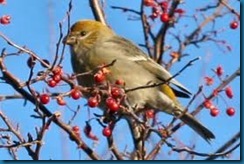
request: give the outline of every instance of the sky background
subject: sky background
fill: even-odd
[[[40,1],[26,0],[19,1],[7,0],[7,5],[0,5],[0,15],[8,14],[12,16],[11,24],[6,26],[0,25],[0,32],[4,34],[17,44],[23,46],[25,45],[32,50],[42,58],[53,60],[57,41],[59,34],[58,23],[63,20],[67,11],[69,0],[44,0]],[[184,51],[191,56],[182,59],[182,61],[175,64],[170,71],[173,74],[180,70],[188,61],[197,57],[202,57],[194,65],[183,72],[177,79],[181,82],[194,93],[197,91],[199,85],[203,84],[203,77],[213,75],[212,69],[216,68],[219,65],[223,66],[226,75],[232,74],[240,65],[240,28],[232,31],[229,27],[229,23],[235,18],[231,13],[216,21],[216,29],[225,31],[220,33],[218,38],[226,40],[232,46],[232,51],[223,52],[215,45],[212,43],[203,43],[199,49],[191,46]],[[196,151],[207,153],[213,152],[240,130],[240,78],[238,78],[230,84],[234,93],[234,98],[230,100],[222,92],[220,97],[214,102],[220,110],[220,115],[217,117],[211,117],[208,110],[204,109],[198,117],[204,125],[214,132],[216,139],[209,145],[194,133],[189,127],[185,126],[172,136],[181,139],[183,143],[189,144],[192,141],[196,142]],[[118,10],[113,10],[108,6],[121,6],[131,8],[138,10],[140,7],[140,0],[131,1],[127,0],[121,1],[107,0],[105,5],[106,18],[109,24],[114,30],[118,34],[133,41],[138,44],[143,43],[143,38],[142,29],[139,21],[128,21],[128,18],[134,15],[129,13],[124,13]],[[86,155],[81,151],[77,149],[75,144],[71,142],[65,133],[53,124],[44,139],[45,144],[41,152],[41,159],[87,159]],[[35,126],[39,126],[40,122],[29,117],[33,108],[29,102],[25,107],[23,99],[14,101],[0,101],[0,110],[4,112],[10,118],[14,124],[20,123],[21,133],[26,137],[28,131],[35,135]],[[23,55],[20,57],[10,57],[6,59],[7,68],[22,80],[28,79],[28,69],[26,65],[27,55]],[[71,24],[81,19],[94,19],[90,10],[88,1],[73,0],[73,7],[71,15]],[[83,135],[83,139],[106,159],[110,157],[107,150],[105,137],[101,136],[101,127],[100,129],[95,122],[92,124],[94,128],[94,133],[100,136],[100,141],[95,144]],[[67,97],[68,107],[75,110],[78,104],[82,106],[81,112],[72,124],[84,127],[88,114],[85,100],[79,101],[74,101]],[[127,140],[129,132],[125,122],[121,121],[120,125],[114,130],[115,140],[121,142],[121,150],[128,146],[128,150],[133,149],[128,145],[132,145],[131,140]],[[196,23],[188,17],[184,17],[171,31],[178,32],[182,31],[186,34],[196,27]],[[52,112],[60,111],[64,120],[69,120],[73,113],[66,107],[60,107],[54,101],[47,105]],[[196,9],[207,4],[210,1],[199,1],[196,3],[191,3],[187,2],[179,6],[185,10],[187,15],[192,15]],[[63,63],[64,72],[71,74],[72,72],[68,48],[66,48],[65,57]],[[162,148],[161,159],[179,159],[183,157],[176,153],[168,156],[169,148]],[[0,83],[0,95],[10,95],[16,93],[8,85]],[[225,109],[230,106],[236,108],[236,116],[230,117],[225,114]],[[19,159],[30,159],[25,149],[21,148],[18,152]],[[15,52],[15,49],[11,48],[0,38],[0,49],[7,47],[7,52]],[[216,79],[214,86],[204,88],[204,93],[208,94],[221,82]],[[0,149],[0,159],[11,159],[8,154],[4,149]],[[67,91],[67,86],[61,86],[54,89],[48,89],[52,92]],[[240,159],[240,149],[236,149],[230,159]],[[162,122],[167,123],[172,118],[164,114],[160,114],[156,117],[164,118]],[[197,99],[189,110],[192,110],[203,101],[202,99]],[[230,4],[238,11],[240,10],[238,1],[234,1]],[[175,40],[168,36],[166,44],[174,45]],[[42,84],[36,84],[36,89],[41,92],[45,90]],[[155,32],[161,22],[157,20],[153,23]],[[158,138],[153,136],[149,142],[153,144]],[[102,113],[97,109],[93,109],[89,113]],[[185,106],[189,100],[180,99]],[[42,69],[39,65],[35,71]],[[63,30],[66,34],[66,23]],[[207,26],[207,31],[213,26]],[[0,129],[3,123],[0,120]],[[196,157],[196,159],[205,159],[200,157]],[[203,19],[199,16],[199,20]]]

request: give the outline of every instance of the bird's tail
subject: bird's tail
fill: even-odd
[[[196,132],[204,139],[209,143],[210,140],[215,138],[214,134],[204,126],[198,121],[190,114],[186,112],[181,116],[180,117],[180,118],[182,121],[188,125]]]
[[[165,98],[165,95],[171,100],[174,102],[174,106],[170,109],[172,110],[163,110],[166,112],[180,118],[182,121],[188,125],[195,131],[204,139],[208,142],[212,139],[216,138],[215,137],[213,133],[205,127],[189,113],[185,111],[183,107],[182,107],[178,101],[174,92],[170,87],[170,86],[165,84],[161,86],[161,90],[164,95],[163,95]]]

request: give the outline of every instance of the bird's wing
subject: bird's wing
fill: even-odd
[[[129,61],[133,61],[138,64],[140,65],[148,71],[155,75],[157,78],[163,81],[166,81],[173,77],[172,76],[166,69],[157,63],[145,54],[140,48],[130,41],[121,37],[115,36],[111,39],[106,42],[110,44],[113,44],[113,47],[117,49],[115,50],[118,52],[124,52],[119,54],[124,56],[122,57],[124,58],[125,58]],[[190,91],[179,82],[175,79],[174,78],[169,81],[169,82],[174,85],[176,86],[183,91],[182,95],[185,95],[181,97],[187,97],[186,95],[191,95]],[[118,56],[118,58],[119,58],[123,56]]]
[[[140,64],[149,71],[157,76],[157,78],[163,81],[166,81],[170,79],[169,83],[170,83],[176,86],[183,91],[188,94],[191,94],[191,92],[184,86],[179,82],[175,79],[171,77],[173,76],[164,68],[160,65],[151,59],[149,58],[146,60],[141,60],[135,61],[139,64]]]

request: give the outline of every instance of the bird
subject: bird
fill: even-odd
[[[117,79],[123,79],[126,88],[134,88],[151,84],[156,84],[161,83],[162,85],[140,89],[126,93],[127,101],[130,107],[134,109],[153,108],[155,111],[164,112],[173,116],[177,117],[191,128],[205,140],[208,142],[215,138],[214,134],[187,111],[185,109],[180,103],[177,97],[190,97],[191,93],[185,86],[172,77],[171,73],[164,68],[164,67],[153,60],[133,42],[123,37],[118,35],[108,26],[98,21],[85,19],[78,21],[71,26],[70,31],[63,39],[63,43],[70,47],[71,61],[74,73],[78,74],[94,70],[99,66],[109,64],[115,61],[113,65],[108,68],[110,72],[106,79],[113,85]],[[83,76],[78,76],[77,79],[79,85],[87,87],[93,87],[95,83],[93,75],[89,74]]]

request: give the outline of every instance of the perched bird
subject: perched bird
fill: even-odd
[[[115,62],[109,69],[110,73],[107,77],[107,79],[110,83],[114,83],[118,79],[124,79],[126,88],[132,88],[163,82],[168,80],[170,81],[160,86],[135,90],[127,93],[127,101],[132,108],[152,108],[158,111],[162,111],[174,116],[179,117],[182,121],[188,125],[202,137],[207,141],[215,138],[214,134],[205,127],[181,106],[176,97],[189,97],[190,92],[180,83],[175,79],[170,79],[172,76],[167,70],[147,56],[143,51],[130,41],[117,35],[111,28],[97,21],[91,20],[82,20],[77,22],[71,27],[70,32],[64,39],[63,43],[70,46],[71,58],[73,69],[75,73],[81,73],[93,70],[99,66]],[[93,75],[87,75],[78,77],[78,83],[83,86],[90,87],[95,84]],[[182,91],[173,89],[172,85],[176,87]]]

